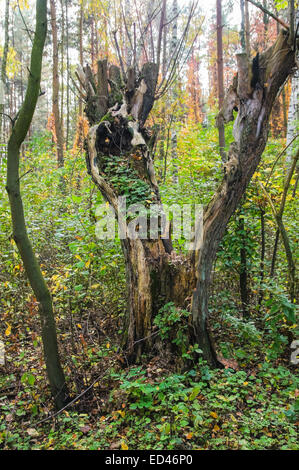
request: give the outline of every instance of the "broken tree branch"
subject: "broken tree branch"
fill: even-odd
[[[286,23],[271,12],[262,5],[259,3],[252,0],[247,0],[245,1],[249,2],[271,17],[274,19],[286,29],[289,30],[289,25],[286,24]]]

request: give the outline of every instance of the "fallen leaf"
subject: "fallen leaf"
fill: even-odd
[[[39,435],[36,429],[32,428],[28,428],[30,429],[27,429],[27,434],[32,437],[37,437]]]
[[[6,336],[10,336],[11,332],[11,325],[8,325],[6,331],[5,329],[5,334]]]
[[[85,433],[84,434],[88,433],[91,429],[92,428],[88,425],[84,425],[86,426],[83,426],[79,428],[81,432]]]

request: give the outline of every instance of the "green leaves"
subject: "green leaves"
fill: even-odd
[[[33,386],[35,383],[35,376],[32,374],[28,372],[27,372],[23,374],[21,378],[21,382],[24,384],[29,384],[27,385]]]

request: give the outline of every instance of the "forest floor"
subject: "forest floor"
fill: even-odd
[[[6,355],[7,365],[0,368],[1,407],[0,428],[0,448],[7,449],[211,449],[297,449],[297,441],[295,400],[298,395],[298,382],[293,369],[282,359],[271,364],[256,354],[255,362],[239,359],[224,360],[226,367],[222,370],[212,370],[201,360],[187,371],[183,372],[177,371],[176,360],[170,353],[147,358],[139,366],[128,366],[119,350],[118,333],[119,323],[117,319],[102,317],[93,322],[93,311],[86,312],[80,324],[76,322],[76,334],[66,333],[61,335],[61,349],[62,363],[66,363],[68,382],[73,398],[81,396],[73,405],[55,415],[47,383],[40,341],[36,306],[33,301],[30,318],[23,319],[21,329],[26,332],[23,336],[16,327],[6,342]],[[221,337],[232,342],[231,331],[221,329]]]
[[[249,190],[242,214],[245,219],[247,251],[250,264],[250,295],[249,318],[242,319],[238,285],[239,249],[238,219],[233,220],[221,248],[216,266],[210,309],[210,325],[219,355],[226,368],[213,370],[201,359],[194,359],[181,336],[171,338],[181,347],[181,356],[168,352],[161,336],[161,346],[137,365],[128,365],[120,344],[126,305],[125,269],[119,241],[97,241],[95,237],[95,210],[97,203],[103,202],[86,172],[84,160],[66,155],[65,168],[57,169],[50,137],[46,135],[34,137],[21,163],[22,187],[28,230],[53,298],[61,358],[73,404],[58,414],[55,413],[47,381],[43,356],[37,304],[28,285],[19,255],[11,237],[11,223],[9,207],[5,191],[5,175],[0,168],[0,287],[1,338],[4,342],[6,361],[0,369],[0,449],[205,449],[297,449],[299,399],[297,370],[290,363],[290,340],[295,328],[294,305],[290,304],[285,293],[286,265],[283,253],[279,247],[276,281],[260,283],[260,238],[258,197],[254,186]],[[181,202],[196,196],[201,203],[208,201],[217,184],[214,168],[218,160],[212,161],[210,141],[217,142],[217,137],[206,129],[198,134],[198,144],[192,144],[199,159],[201,179],[196,187],[190,186],[189,174],[182,174],[180,188],[173,188],[167,183],[162,191],[168,202]],[[291,198],[287,203],[287,222],[292,240],[296,240],[296,208]],[[269,210],[266,215],[267,233],[266,255],[271,252],[275,229]],[[185,311],[181,323],[173,325],[178,333],[185,332],[187,318]],[[268,147],[271,160],[281,145],[275,142]],[[64,178],[68,185],[63,192],[56,182]],[[188,367],[180,367],[188,359]],[[261,288],[264,298],[259,302]],[[276,182],[277,195],[280,187]]]

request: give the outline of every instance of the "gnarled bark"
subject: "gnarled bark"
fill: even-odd
[[[105,198],[113,207],[122,230],[126,230],[125,226],[129,221],[123,218],[121,205],[119,197],[126,195],[128,204],[139,203],[148,209],[154,204],[161,208],[161,200],[155,174],[151,152],[156,136],[143,126],[153,106],[157,77],[157,66],[152,63],[145,64],[139,77],[135,77],[135,72],[132,68],[128,70],[125,85],[116,65],[108,69],[106,61],[99,61],[97,75],[93,75],[89,67],[77,73],[85,87],[87,98],[87,105],[85,111],[91,125],[87,139],[87,166],[93,180]],[[153,348],[154,338],[152,331],[153,317],[166,302],[173,301],[177,306],[182,306],[195,284],[194,270],[190,260],[174,254],[170,238],[163,238],[161,232],[158,239],[152,239],[147,232],[143,238],[125,237],[122,241],[122,249],[125,257],[128,292],[128,313],[123,344],[127,347],[129,357],[133,359],[139,358],[142,352]],[[134,216],[131,220],[134,226]]]

